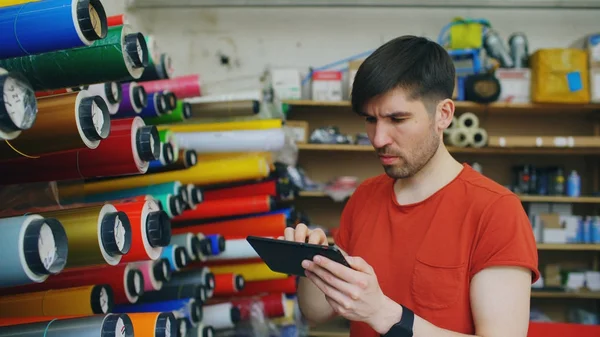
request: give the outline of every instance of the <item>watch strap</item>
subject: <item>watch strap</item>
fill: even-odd
[[[408,308],[401,304],[402,310],[403,308],[401,318],[399,322],[392,326],[390,330],[381,337],[413,337],[414,316],[414,312]]]

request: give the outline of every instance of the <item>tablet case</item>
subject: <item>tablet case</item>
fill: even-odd
[[[346,266],[350,268],[350,266],[339,249],[332,246],[328,246],[303,243],[253,236],[248,236],[247,240],[267,266],[273,271],[290,275],[305,276],[305,271],[301,264],[303,260],[312,260],[315,255],[321,255]]]

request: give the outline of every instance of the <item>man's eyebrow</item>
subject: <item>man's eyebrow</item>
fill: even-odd
[[[403,117],[407,117],[412,116],[412,113],[407,111],[397,111],[389,113],[385,114],[382,114],[382,117],[392,117],[396,118]]]

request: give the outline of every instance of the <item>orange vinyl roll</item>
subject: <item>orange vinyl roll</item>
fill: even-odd
[[[0,317],[50,316],[55,315],[61,316],[66,315],[89,315],[109,313],[112,310],[111,291],[109,286],[103,285],[89,285],[85,286],[62,289],[55,289],[39,292],[19,294],[0,297]]]
[[[135,336],[147,337],[168,336],[177,336],[178,325],[174,314],[170,312],[141,312],[137,313],[129,313],[127,314],[131,320],[134,328]],[[161,329],[164,333],[160,333]]]
[[[214,296],[223,296],[232,295],[238,293],[244,287],[245,283],[243,276],[236,273],[225,273],[215,275],[215,286],[213,290]]]
[[[238,296],[253,296],[273,292],[279,292],[287,294],[295,294],[297,290],[296,285],[296,277],[290,276],[284,279],[269,280],[259,281],[250,281],[245,283],[245,287],[235,295]]]
[[[274,199],[268,195],[262,195],[258,196],[254,196],[211,200],[207,200],[197,205],[196,204],[196,209],[187,211],[180,215],[173,218],[173,222],[183,222],[204,219],[216,218],[230,216],[250,214],[269,212],[274,206]]]
[[[170,220],[165,212],[161,210],[156,200],[145,196],[140,196],[129,202],[116,203],[112,204],[119,210],[127,214],[130,220],[132,232],[132,240],[131,247],[128,253],[122,256],[120,263],[124,263],[135,262],[158,259],[162,253],[163,247],[168,245],[171,237],[170,224]]]
[[[209,223],[200,225],[181,227],[172,229],[173,235],[190,232],[195,234],[202,233],[205,235],[216,234],[220,234],[226,239],[234,239],[245,238],[249,235],[272,237],[277,237],[283,235],[286,225],[286,215],[281,214],[271,214],[231,220]]]

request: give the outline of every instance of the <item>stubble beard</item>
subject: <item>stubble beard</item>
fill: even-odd
[[[397,179],[404,179],[412,177],[428,164],[436,153],[439,146],[440,138],[432,128],[429,138],[428,136],[425,141],[425,142],[415,149],[411,150],[408,155],[410,159],[407,159],[405,156],[399,155],[398,156],[402,163],[394,165],[383,165],[384,171],[390,178]]]

